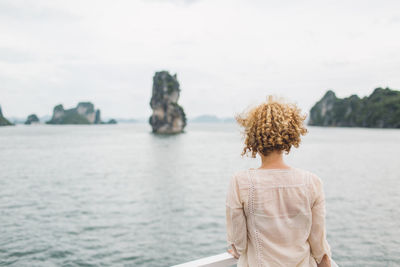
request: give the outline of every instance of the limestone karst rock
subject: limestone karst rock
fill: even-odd
[[[39,123],[40,121],[36,114],[32,114],[28,116],[26,121],[25,122],[26,125],[35,124]]]
[[[9,121],[3,116],[1,106],[0,107],[0,126],[7,126],[14,125]]]
[[[95,109],[93,104],[89,102],[80,102],[76,108],[69,109],[65,110],[62,104],[54,106],[53,115],[50,121],[46,122],[48,124],[100,124],[101,122],[100,115],[100,111]]]
[[[385,128],[400,128],[400,91],[392,90],[388,88],[376,88],[371,95],[361,98],[356,95],[352,95],[346,98],[338,98],[333,91],[329,90],[312,108],[310,112],[310,118],[308,124],[318,126],[358,127]]]
[[[153,115],[149,118],[149,122],[152,127],[152,131],[155,133],[167,134],[182,133],[186,124],[186,116],[182,107],[177,103],[180,95],[180,89],[176,74],[172,76],[166,71],[159,72],[156,72],[153,78],[152,99],[151,97],[150,105],[153,110]]]

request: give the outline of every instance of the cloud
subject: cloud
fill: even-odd
[[[143,0],[141,1],[150,2],[167,3],[175,4],[176,5],[191,5],[199,2],[202,0]]]
[[[26,51],[22,51],[11,47],[0,47],[0,62],[11,63],[21,63],[34,61],[35,59],[34,55]]]
[[[400,15],[394,15],[396,16],[392,16],[389,20],[389,23],[393,23],[395,24],[400,23]]]
[[[61,9],[49,7],[44,4],[41,4],[41,1],[33,1],[11,0],[4,0],[0,2],[0,19],[19,20],[38,20],[42,21],[57,20],[66,20],[77,19],[78,16]]]
[[[275,2],[256,0],[203,0],[199,1],[167,0],[144,1],[122,0],[112,3],[108,0],[69,1],[49,0],[25,1],[16,0],[0,2],[0,93],[3,109],[14,116],[24,117],[33,111],[41,115],[49,114],[55,105],[61,102],[67,106],[75,106],[77,102],[84,100],[93,101],[106,117],[147,117],[151,111],[148,104],[151,96],[152,78],[155,71],[165,69],[177,74],[182,90],[180,102],[190,118],[205,113],[214,113],[219,116],[229,116],[252,103],[265,99],[266,94],[276,94],[296,101],[306,111],[331,87],[340,97],[356,93],[362,95],[368,94],[377,86],[400,88],[400,78],[396,72],[400,64],[398,49],[400,45],[400,23],[386,23],[396,18],[400,5],[398,1],[387,1],[385,5],[378,1],[370,1],[368,5],[361,1],[332,1],[327,4],[319,1],[307,1]]]

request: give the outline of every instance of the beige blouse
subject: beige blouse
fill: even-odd
[[[330,247],[326,239],[325,220],[325,201],[322,182],[318,176],[308,171],[296,168],[289,169],[251,169],[235,173],[231,179],[226,199],[226,220],[228,245],[234,245],[240,255],[237,266],[248,266],[252,267],[265,266],[316,266],[325,254],[331,257]]]

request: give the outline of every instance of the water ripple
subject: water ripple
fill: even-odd
[[[231,175],[238,170],[256,166],[258,162],[240,156],[242,147],[239,131],[232,125],[190,125],[185,134],[171,137],[161,137],[150,134],[146,124],[106,127],[79,127],[75,126],[55,127],[42,126],[34,127],[19,126],[0,130],[0,161],[2,166],[0,176],[0,266],[166,266],[222,252],[226,249],[225,232],[225,191]],[[400,218],[398,210],[400,181],[398,168],[399,132],[371,129],[327,129],[311,127],[301,147],[291,153],[287,159],[291,165],[315,171],[323,180],[326,194],[328,238],[335,258],[340,266],[400,266],[400,229],[398,225]]]

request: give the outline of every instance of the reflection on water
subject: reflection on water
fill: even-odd
[[[72,126],[23,126],[0,128],[0,265],[27,266],[37,265],[42,266],[165,266],[219,253],[225,250],[225,192],[229,178],[236,170],[258,166],[258,160],[240,157],[242,148],[239,130],[232,124],[193,124],[188,126],[185,134],[168,136],[153,135],[146,124],[126,125]],[[328,237],[335,259],[340,266],[395,266],[400,264],[400,232],[399,228],[400,216],[398,208],[400,201],[400,161],[397,154],[400,149],[400,130],[391,130],[311,127],[310,132],[299,149],[294,149],[287,159],[289,164],[315,172],[323,179],[327,200]]]

